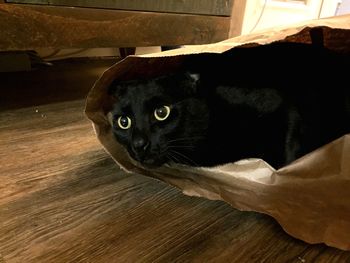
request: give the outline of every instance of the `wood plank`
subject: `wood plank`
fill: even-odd
[[[47,74],[47,70],[39,69],[32,81],[17,74],[18,82],[7,81],[2,93],[14,105],[18,102],[17,107],[0,111],[0,262],[13,263],[17,262],[34,263],[59,262],[203,262],[293,262],[342,263],[350,261],[350,253],[321,245],[310,245],[288,236],[274,220],[267,216],[251,212],[240,212],[222,202],[184,196],[180,191],[153,179],[134,174],[127,174],[120,170],[102,148],[96,139],[89,122],[83,114],[85,90],[101,70],[101,65],[92,63],[79,65],[62,61],[50,68],[52,74]],[[43,103],[38,96],[50,93],[57,98],[55,102]],[[45,83],[31,95],[22,93],[24,87],[30,90],[41,82]],[[81,83],[61,90],[62,83]],[[14,78],[14,73],[7,73],[1,77]],[[74,91],[71,100],[69,96],[73,89],[80,89],[79,93]],[[58,66],[57,75],[52,73]],[[23,105],[21,100],[26,100],[27,104]]]
[[[229,38],[230,38],[241,35],[243,26],[244,17],[247,0],[235,0],[233,4],[232,10],[231,13],[231,21],[230,25]]]
[[[74,100],[85,97],[99,76],[110,66],[118,61],[117,59],[71,59],[60,61],[52,61],[53,66],[42,67],[36,70],[28,72],[24,72],[0,73],[1,84],[0,89],[0,111],[9,110],[18,107],[22,108],[32,106],[59,102],[63,100]]]
[[[164,46],[211,43],[226,39],[228,35],[230,23],[230,17],[203,16],[156,13],[150,13],[108,10],[96,10],[85,8],[77,8],[21,5],[7,4],[0,4],[0,50],[24,50],[44,47],[57,48],[81,48],[106,47]]]
[[[177,190],[157,181],[142,176],[126,174],[119,170],[97,142],[93,133],[89,122],[85,120],[82,112],[84,101],[80,100],[2,112],[0,116],[0,131],[1,143],[0,164],[1,185],[0,208],[0,252],[5,262],[178,262],[204,262],[209,259],[218,262],[299,262],[299,258],[312,262],[345,262],[350,259],[349,253],[319,245],[309,245],[293,239],[283,232],[279,226],[266,216],[253,213],[240,212],[223,203],[184,196]],[[40,113],[45,113],[45,118],[41,117]]]
[[[87,7],[102,8],[141,11],[166,12],[175,13],[196,14],[222,16],[231,16],[232,0],[192,0],[188,1],[168,0],[167,1],[161,0],[106,0],[102,1],[94,0],[95,1],[87,0],[8,0],[5,2],[12,3],[39,4],[46,5],[66,6]]]

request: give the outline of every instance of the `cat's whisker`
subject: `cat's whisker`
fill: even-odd
[[[176,156],[172,154],[171,157],[173,162],[180,164],[190,165],[190,164],[186,159],[185,161],[182,157],[181,160],[177,157],[174,157]]]
[[[167,147],[171,149],[172,148],[185,148],[183,149],[188,148],[195,148],[195,146],[191,145],[170,145]]]
[[[180,161],[173,155],[169,153],[167,153],[166,157],[171,161],[176,163],[180,163]]]
[[[174,161],[171,157],[171,155],[167,154],[165,156],[168,161]]]
[[[180,157],[181,157],[183,161],[190,165],[200,166],[198,164],[187,156],[179,152],[174,150],[169,150],[173,153],[177,154],[179,158]]]
[[[184,149],[190,151],[194,151],[196,147],[191,145],[170,145],[169,144],[168,149]]]
[[[192,137],[188,137],[178,138],[173,140],[169,140],[168,143],[183,141],[191,141],[195,139],[203,139],[206,137],[202,136],[190,136]]]

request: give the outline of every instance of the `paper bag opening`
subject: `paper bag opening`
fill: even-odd
[[[350,250],[350,186],[350,135],[346,135],[304,156],[291,164],[276,171],[264,161],[255,159],[241,161],[211,168],[194,168],[180,165],[171,167],[166,166],[153,170],[145,169],[129,158],[124,148],[117,143],[113,136],[107,116],[113,102],[108,94],[108,87],[115,79],[124,80],[151,77],[177,71],[203,57],[218,53],[222,53],[237,47],[251,48],[260,45],[269,45],[275,42],[307,43],[316,45],[320,45],[344,55],[350,55],[350,16],[315,21],[286,28],[273,30],[253,35],[242,36],[215,44],[199,46],[194,46],[148,56],[132,56],[127,58],[108,69],[95,84],[87,99],[86,108],[86,114],[92,122],[98,138],[105,149],[122,168],[129,172],[134,172],[157,178],[181,189],[185,194],[217,200],[223,200],[238,209],[248,211],[255,211],[267,214],[275,218],[287,233],[295,237],[310,243],[322,243],[346,250]]]

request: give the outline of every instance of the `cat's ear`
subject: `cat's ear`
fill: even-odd
[[[192,80],[193,81],[196,83],[200,80],[200,74],[198,73],[188,73],[188,74]]]
[[[199,73],[187,72],[186,74],[188,79],[190,83],[190,85],[187,85],[187,88],[186,93],[189,94],[195,94],[197,93],[200,80],[200,75]]]
[[[110,95],[112,97],[117,98],[117,97],[122,95],[125,91],[126,90],[125,85],[117,81],[113,81],[111,85],[109,86],[108,91],[108,95]]]

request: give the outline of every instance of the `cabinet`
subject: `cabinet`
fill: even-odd
[[[0,0],[0,50],[25,50],[46,47],[59,49],[66,48],[120,47],[185,45],[190,44],[205,44],[220,41],[232,36],[239,35],[241,30],[245,5],[245,0],[118,0],[95,1],[79,0],[10,0],[6,1]]]

